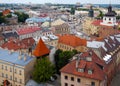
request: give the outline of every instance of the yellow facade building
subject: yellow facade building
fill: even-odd
[[[35,58],[32,57],[31,54],[25,54],[20,51],[18,52],[6,50],[0,49],[0,82],[1,86],[6,80],[10,83],[9,84],[8,86],[25,86],[25,85],[29,79],[30,79],[31,75],[32,72],[34,67],[33,67],[35,62]]]

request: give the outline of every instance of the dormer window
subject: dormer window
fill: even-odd
[[[84,72],[84,69],[82,68],[78,68],[78,72]]]
[[[92,74],[93,72],[93,70],[92,69],[88,69],[88,74]]]
[[[86,57],[86,61],[92,61],[92,57]]]

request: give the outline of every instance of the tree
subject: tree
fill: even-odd
[[[50,80],[50,78],[55,72],[55,68],[53,64],[46,58],[43,58],[39,60],[38,58],[35,65],[35,68],[33,72],[33,78],[36,82],[40,83],[41,82],[45,82],[49,80]]]
[[[71,51],[63,51],[58,49],[55,54],[55,61],[56,71],[59,75],[59,70],[67,64],[69,63],[70,58],[72,58],[75,54],[79,53],[75,50]]]
[[[10,18],[13,16],[10,14],[9,14],[5,17]]]
[[[104,15],[102,11],[99,11],[99,13],[98,18],[102,19]]]
[[[0,16],[0,24],[5,23],[6,23],[5,17],[4,16]]]
[[[24,13],[16,12],[15,13],[18,17],[18,22],[20,22],[24,23],[27,18],[29,18],[29,15]]]

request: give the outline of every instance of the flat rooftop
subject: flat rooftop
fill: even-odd
[[[26,65],[34,59],[36,59],[34,57],[24,54],[21,55],[21,59],[19,59],[19,55],[20,57],[19,52],[14,52],[14,50],[11,54],[10,51],[11,50],[0,49],[0,60],[11,63],[16,64],[21,66],[25,66]],[[26,55],[26,60],[24,60],[24,58]]]

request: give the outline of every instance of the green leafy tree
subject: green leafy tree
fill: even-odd
[[[63,51],[58,49],[55,54],[55,63],[56,67],[56,71],[59,75],[59,70],[67,64],[69,63],[70,58],[72,58],[75,54],[79,53],[75,50],[71,51]]]
[[[10,18],[13,16],[10,14],[9,14],[5,17]]]
[[[4,15],[2,14],[4,13],[0,12],[0,17]]]
[[[6,23],[5,17],[4,16],[0,16],[0,24],[5,23]]]
[[[101,19],[102,19],[104,15],[102,11],[99,11],[99,15],[97,17]]]
[[[36,82],[40,83],[41,82],[45,82],[49,80],[50,80],[50,78],[55,72],[55,68],[53,64],[46,58],[42,58],[42,59],[39,60],[39,59],[36,61],[35,68],[33,72],[33,78]]]
[[[27,18],[29,18],[29,15],[24,13],[16,12],[15,13],[18,17],[18,22],[20,22],[24,23]]]

